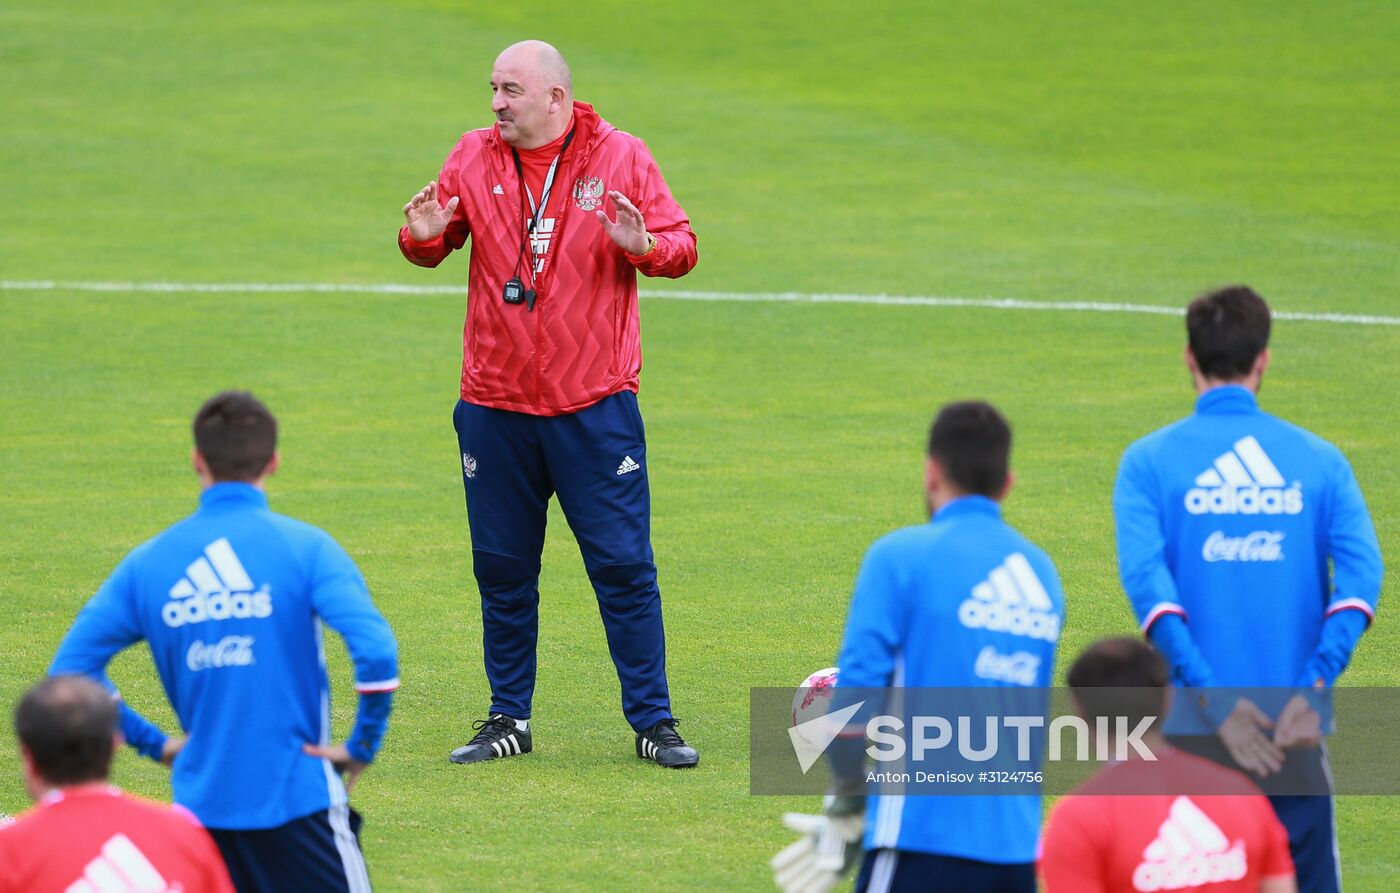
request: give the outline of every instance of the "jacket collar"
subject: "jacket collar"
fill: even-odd
[[[1215,415],[1255,413],[1260,412],[1256,396],[1246,388],[1240,385],[1230,384],[1213,388],[1201,394],[1196,403],[1196,413],[1206,415]]]
[[[939,521],[968,516],[979,515],[1000,519],[1001,513],[999,503],[987,497],[979,495],[969,495],[957,498],[943,505],[935,514],[932,520]]]
[[[573,166],[578,167],[587,161],[595,145],[612,132],[615,128],[600,117],[591,104],[575,100],[573,106],[573,126],[576,130],[573,146],[579,150],[576,154],[577,161]],[[500,135],[499,123],[495,123],[486,136],[486,144],[497,151],[500,157],[508,157],[510,148]]]
[[[202,510],[217,508],[248,506],[266,508],[268,504],[266,494],[260,489],[251,484],[240,482],[219,482],[204,490],[200,497],[200,506]]]

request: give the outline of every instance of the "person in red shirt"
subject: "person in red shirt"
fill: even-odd
[[[406,205],[397,244],[408,261],[433,268],[471,240],[460,398],[454,411],[473,552],[473,569],[481,595],[484,660],[493,702],[471,741],[451,754],[453,762],[468,763],[531,752],[533,737],[529,722],[535,681],[540,562],[549,500],[555,493],[578,542],[598,600],[637,756],[674,768],[695,766],[699,755],[677,734],[665,672],[664,630],[650,535],[650,507],[645,435],[636,397],[641,361],[636,275],[680,277],[697,263],[696,236],[643,141],[605,122],[589,104],[574,101],[569,67],[555,47],[527,40],[503,50],[491,71],[493,127],[467,132],[450,152],[438,176]]]
[[[0,893],[235,893],[217,846],[191,813],[126,795],[106,782],[111,760],[120,741],[115,700],[100,684],[79,676],[52,676],[32,688],[18,703],[15,721],[27,790],[38,805],[0,830]]]
[[[1267,799],[1247,777],[1208,760],[1171,748],[1155,725],[1139,738],[1156,760],[1147,760],[1134,748],[1122,747],[1126,759],[1111,763],[1054,806],[1047,822],[1040,867],[1045,893],[1156,893],[1160,891],[1199,891],[1203,893],[1297,893],[1297,886],[1286,832]],[[1099,717],[1126,717],[1127,728],[1135,729],[1144,717],[1162,717],[1168,701],[1166,664],[1152,647],[1133,638],[1101,640],[1083,653],[1069,671],[1068,682],[1077,713],[1093,727]],[[1115,739],[1108,752],[1120,753]]]

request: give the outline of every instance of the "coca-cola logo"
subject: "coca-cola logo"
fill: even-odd
[[[981,678],[1030,687],[1036,685],[1041,658],[1028,652],[1020,651],[1008,655],[1000,653],[993,646],[989,645],[983,648],[975,662],[974,673]]]
[[[1282,549],[1285,533],[1278,531],[1256,531],[1244,536],[1236,537],[1227,536],[1223,531],[1216,531],[1209,536],[1202,547],[1202,556],[1206,562],[1232,561],[1230,562],[1274,562],[1283,560],[1284,556]]]
[[[190,671],[200,671],[205,669],[252,665],[254,661],[253,652],[254,636],[229,635],[215,643],[193,642],[187,651],[186,662]]]

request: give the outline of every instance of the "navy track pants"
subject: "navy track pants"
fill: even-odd
[[[485,668],[492,692],[491,712],[528,720],[535,682],[540,566],[550,496],[555,494],[579,545],[595,593],[621,687],[623,714],[637,732],[671,716],[665,669],[665,646],[661,604],[650,540],[650,508],[644,431],[635,393],[623,390],[573,414],[536,416],[459,402],[453,414],[460,448],[475,575],[481,596]]]

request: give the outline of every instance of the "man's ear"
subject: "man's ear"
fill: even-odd
[[[1007,499],[1017,482],[1017,476],[1014,471],[1008,469],[1005,482],[995,501],[999,502],[1003,502]]]
[[[280,452],[275,451],[265,467],[260,477],[265,478],[275,473],[280,468]]]
[[[925,491],[930,494],[941,488],[944,475],[943,470],[937,459],[931,456],[926,456],[924,487]]]
[[[31,797],[36,800],[43,794],[47,785],[39,774],[32,755],[28,748],[20,741],[18,745],[21,759],[21,770],[25,788]]]
[[[1269,348],[1265,347],[1257,357],[1253,366],[1252,373],[1257,379],[1262,379],[1270,364],[1271,360],[1271,354]]]

